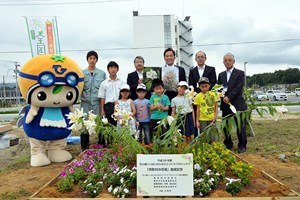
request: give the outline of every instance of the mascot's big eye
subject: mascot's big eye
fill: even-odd
[[[66,99],[70,101],[71,100],[73,99],[73,92],[68,92],[66,96]]]
[[[42,101],[46,100],[47,96],[45,92],[41,91],[37,93],[37,96],[38,100]]]

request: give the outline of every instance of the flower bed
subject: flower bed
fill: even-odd
[[[136,177],[135,156],[123,153],[126,153],[120,147],[117,151],[110,149],[99,149],[87,150],[76,159],[65,167],[60,174],[39,191],[32,196],[31,199],[50,198],[86,198],[90,197],[105,198],[125,197],[136,198]],[[220,143],[213,143],[212,145],[204,144],[203,147],[205,151],[202,155],[200,151],[191,151],[194,155],[194,197],[230,197],[234,196],[239,197],[264,197],[285,196],[289,199],[297,195],[290,191],[288,187],[279,183],[270,180],[271,178],[265,173],[257,170],[250,165],[238,159]]]
[[[32,196],[31,199],[52,198],[86,198],[90,197],[105,198],[121,198],[125,197],[134,198],[138,198],[136,195],[136,154],[179,154],[192,153],[194,165],[194,198],[203,197],[236,197],[247,198],[276,197],[299,198],[299,195],[293,192],[286,186],[277,182],[265,173],[256,169],[250,164],[241,160],[225,148],[223,144],[216,142],[210,144],[207,140],[209,134],[203,133],[200,135],[189,145],[185,143],[185,139],[178,130],[180,126],[183,122],[180,115],[176,115],[175,119],[168,117],[160,122],[153,137],[153,146],[147,148],[139,144],[132,136],[129,127],[125,126],[119,129],[107,123],[98,117],[93,118],[91,125],[85,125],[82,121],[80,123],[93,133],[97,133],[101,132],[109,146],[109,149],[104,149],[98,146],[84,152],[76,159],[65,167],[60,174]],[[222,124],[211,128],[206,130],[222,129]],[[70,115],[74,122],[79,121],[78,118]],[[163,132],[167,123],[170,128],[165,132]]]

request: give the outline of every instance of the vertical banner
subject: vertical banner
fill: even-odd
[[[33,57],[38,55],[49,54],[61,54],[60,50],[60,46],[58,34],[57,23],[56,17],[25,17],[27,26],[32,56]]]

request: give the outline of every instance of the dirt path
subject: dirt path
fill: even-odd
[[[264,157],[256,155],[250,154],[244,154],[240,155],[243,159],[253,164],[254,164],[255,167],[260,169],[271,175],[271,176],[275,178],[279,181],[288,186],[293,190],[300,194],[300,166],[291,162],[285,161],[287,162],[283,162],[276,158],[270,157]]]

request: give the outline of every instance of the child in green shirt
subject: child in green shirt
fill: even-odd
[[[154,79],[152,82],[152,88],[154,92],[151,97],[149,102],[150,106],[151,116],[150,115],[151,135],[153,136],[154,129],[157,127],[159,121],[160,121],[168,116],[168,112],[170,104],[170,101],[168,97],[164,93],[164,86],[163,82],[159,79]]]

